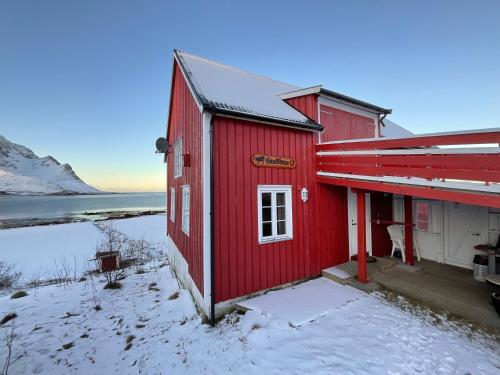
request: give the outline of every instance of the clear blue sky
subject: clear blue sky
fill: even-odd
[[[0,8],[0,133],[13,141],[28,146],[41,156],[50,154],[63,162],[69,162],[85,181],[109,190],[163,190],[164,167],[159,156],[153,153],[155,138],[164,134],[167,114],[173,48],[177,48],[244,69],[301,86],[322,84],[326,87],[394,110],[391,119],[415,132],[443,131],[500,126],[500,1],[306,1],[300,2],[284,1],[202,1],[27,1],[1,1]]]

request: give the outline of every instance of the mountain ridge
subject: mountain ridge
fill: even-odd
[[[75,172],[70,165],[66,163],[62,164],[52,156],[38,157],[32,150],[25,146],[11,142],[0,134],[0,194],[5,195],[60,195],[83,194],[94,194],[101,193],[101,191],[85,183]]]

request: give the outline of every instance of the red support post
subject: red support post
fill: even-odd
[[[366,245],[366,222],[365,195],[365,191],[359,190],[355,193],[357,193],[357,232],[358,254],[358,281],[365,283],[368,281],[367,272]]]
[[[413,215],[412,196],[404,195],[404,220],[405,224],[404,229],[405,242],[405,246],[406,264],[410,265],[414,265],[413,248]]]

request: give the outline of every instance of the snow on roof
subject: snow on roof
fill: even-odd
[[[277,121],[321,131],[322,127],[286,103],[279,95],[291,91],[297,91],[299,87],[247,72],[181,51],[175,51],[175,56],[203,107],[230,114],[236,114],[259,118],[263,120]]]
[[[414,135],[415,134],[397,124],[389,120],[385,119],[384,118],[383,122],[385,126],[381,126],[381,135],[384,137],[389,137],[394,138],[405,137]]]

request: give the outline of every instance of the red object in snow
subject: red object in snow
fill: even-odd
[[[107,272],[115,270],[119,268],[120,266],[120,257],[119,252],[102,252],[96,254],[96,258],[99,262],[101,272]]]

